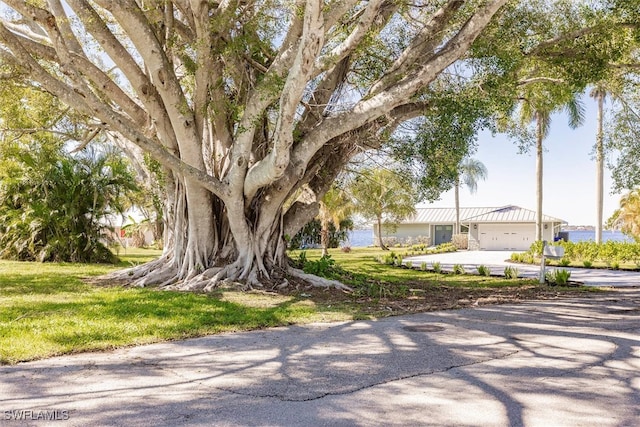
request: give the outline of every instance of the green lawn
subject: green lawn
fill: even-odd
[[[432,272],[423,272],[416,269],[398,268],[382,264],[375,261],[379,256],[390,253],[377,248],[358,248],[347,253],[337,249],[328,250],[330,255],[340,267],[358,276],[352,280],[345,280],[346,284],[358,285],[360,279],[371,279],[384,282],[401,284],[412,280],[429,280],[436,284],[458,287],[500,287],[529,284],[536,284],[534,280],[508,280],[504,278],[484,277],[472,274],[462,275],[436,274]],[[307,260],[318,260],[321,256],[321,250],[309,250],[305,251],[291,251],[290,256],[295,260],[301,252],[305,252]],[[396,253],[400,254],[404,252],[401,247]]]
[[[245,330],[310,321],[348,319],[348,314],[320,311],[310,301],[276,295],[256,293],[244,295],[241,299],[223,292],[208,295],[158,291],[151,289],[92,286],[83,282],[81,278],[99,275],[111,271],[114,267],[97,265],[61,264],[46,264],[0,261],[0,363],[5,364],[62,354],[177,339],[226,331]],[[121,256],[125,264],[132,262],[144,262],[157,253],[146,254],[138,252]]]
[[[359,249],[347,254],[332,250],[336,263],[349,272],[346,281],[357,288],[353,295],[340,296],[340,301],[315,300],[302,292],[283,295],[266,292],[243,293],[229,290],[222,290],[208,295],[163,291],[141,288],[101,287],[85,283],[82,279],[152,259],[158,255],[157,251],[130,250],[119,255],[123,262],[118,266],[67,264],[48,264],[0,261],[0,363],[7,364],[70,353],[104,349],[198,336],[226,331],[236,331],[307,322],[347,320],[363,317],[362,296],[371,298],[370,286],[392,289],[408,288],[406,284],[417,280],[433,289],[444,287],[484,288],[519,285],[531,285],[531,281],[519,281],[473,276],[440,275],[385,266],[373,261],[380,251],[372,249]],[[306,255],[310,260],[319,258],[319,251],[309,251]]]

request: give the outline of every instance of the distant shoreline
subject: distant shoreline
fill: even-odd
[[[349,232],[349,238],[347,245],[354,247],[365,247],[373,245],[373,229],[359,229]],[[595,234],[594,227],[588,228],[569,228],[573,226],[570,226],[562,230],[569,232],[569,241],[575,242],[595,240]],[[617,230],[603,230],[603,241],[631,242],[634,240]]]
[[[595,231],[595,226],[587,225],[567,225],[569,226],[564,226],[562,227],[562,231]],[[620,230],[612,229],[603,229],[603,232],[604,231],[616,232]]]

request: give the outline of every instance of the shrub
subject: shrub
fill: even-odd
[[[405,264],[406,267],[410,269],[413,268],[413,264],[412,261],[407,261]]]
[[[620,265],[618,261],[613,261],[611,264],[611,268],[616,270],[619,269]]]
[[[504,274],[505,278],[510,279],[517,279],[519,274],[519,273],[518,269],[510,266],[506,266],[504,270]]]
[[[442,272],[441,267],[441,263],[439,262],[435,262],[432,264],[432,268],[434,272],[439,274],[440,273]]]
[[[461,250],[465,250],[468,249],[468,235],[466,234],[456,234],[452,236],[451,244],[452,243],[457,249]]]
[[[549,284],[566,285],[571,275],[571,272],[565,269],[556,269],[546,273],[545,278]]]
[[[294,261],[297,268],[301,268],[302,269],[307,262],[306,251],[301,251],[298,255],[298,259]]]
[[[571,275],[571,272],[565,269],[559,269],[561,270],[556,270],[555,275],[556,282],[560,285],[566,285],[568,282]]]
[[[426,262],[422,262],[420,265],[420,270],[422,271],[426,271],[427,269],[427,264]]]
[[[512,253],[510,257],[510,260],[514,262],[522,262],[523,256],[523,254],[521,253]]]
[[[564,267],[570,265],[571,261],[567,257],[563,257],[559,262],[559,265]]]
[[[460,264],[455,264],[453,267],[453,273],[456,274],[465,274],[465,270],[463,266]]]
[[[536,241],[531,245],[528,253],[529,253],[533,256],[541,256],[542,252],[542,242],[540,241]]]
[[[484,265],[480,265],[477,267],[478,273],[481,276],[490,276],[491,273],[490,268]]]
[[[431,239],[430,237],[422,236],[418,236],[414,238],[414,240],[415,242],[420,244],[424,246],[425,247],[427,247],[431,245]]]
[[[388,247],[400,246],[399,245],[399,241],[397,237],[391,236],[389,237],[383,237],[382,240],[383,244]]]
[[[330,255],[326,255],[317,260],[313,261],[306,261],[303,266],[303,271],[308,274],[311,274],[324,277],[329,277],[332,273],[335,262]]]
[[[1,175],[0,182],[0,258],[25,261],[54,262],[113,263],[118,261],[105,244],[105,238],[109,233],[106,217],[125,210],[124,199],[141,193],[129,167],[120,157],[108,153],[91,155],[83,154],[71,155],[54,147],[53,140],[51,146],[39,146],[35,141],[27,148],[21,144],[16,145],[8,140],[6,145],[0,136],[0,158],[3,162]],[[5,148],[11,153],[10,157],[4,153]],[[8,158],[10,167],[3,163]]]
[[[558,242],[564,249],[564,257],[570,262],[582,262],[587,268],[591,267],[594,261],[598,261],[603,262],[610,267],[616,262],[619,264],[633,261],[640,265],[640,243],[634,243],[609,241],[604,243],[598,244],[592,241],[569,242]],[[537,243],[530,246],[530,250],[526,253],[525,258],[531,257],[539,253],[541,245]],[[561,260],[559,264],[563,266],[570,265]],[[514,254],[511,260],[516,261],[516,257]]]

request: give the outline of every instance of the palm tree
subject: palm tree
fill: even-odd
[[[640,241],[640,189],[636,189],[622,197],[620,201],[620,208],[617,222],[618,221],[621,225],[621,229],[624,233],[632,236],[636,241]]]
[[[393,227],[402,220],[415,213],[415,206],[417,195],[414,187],[396,172],[386,169],[366,169],[361,171],[358,177],[353,183],[350,188],[355,204],[355,210],[366,219],[375,221],[375,234],[378,239],[378,243],[381,249],[388,250],[382,239],[382,228],[383,224]]]
[[[455,233],[460,234],[460,214],[459,191],[461,184],[464,184],[469,190],[471,194],[475,193],[477,189],[478,180],[486,180],[488,172],[484,164],[480,160],[469,158],[464,158],[461,162],[458,168],[458,175],[455,184],[455,198],[456,220]]]
[[[543,220],[543,142],[549,132],[551,120],[551,114],[555,112],[564,110],[568,115],[570,127],[575,129],[583,123],[584,119],[584,108],[581,102],[574,92],[568,98],[566,94],[561,98],[556,98],[549,94],[541,93],[534,102],[530,98],[523,103],[521,111],[521,121],[526,122],[534,121],[536,129],[536,240],[541,242],[543,234],[542,232]]]
[[[339,229],[341,221],[349,217],[353,209],[353,203],[346,193],[342,190],[336,187],[332,187],[324,196],[320,203],[319,219],[321,224],[321,236],[322,256],[328,255],[329,239],[330,232],[329,227],[331,222],[335,225],[336,229]]]
[[[604,185],[603,181],[604,177],[604,164],[603,121],[603,114],[604,102],[607,94],[607,90],[604,83],[601,82],[591,91],[590,96],[596,99],[598,107],[597,112],[597,123],[595,151],[596,155],[596,218],[595,239],[596,243],[602,243],[603,212],[603,207]]]

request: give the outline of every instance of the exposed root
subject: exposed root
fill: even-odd
[[[342,283],[335,280],[332,280],[306,273],[299,269],[293,268],[289,268],[288,273],[295,277],[305,281],[312,285],[312,286],[329,288],[333,287],[340,290],[351,292],[354,290],[346,285]]]
[[[147,263],[99,277],[94,282],[98,284],[117,284],[132,287],[156,286],[161,289],[168,290],[198,292],[210,292],[220,287],[233,287],[237,289],[250,290],[257,288],[283,289],[288,286],[287,275],[301,280],[314,287],[331,288],[351,292],[352,288],[338,281],[316,276],[291,267],[281,270],[274,271],[271,275],[265,274],[260,266],[254,264],[246,274],[246,260],[239,259],[234,262],[223,267],[212,267],[199,274],[188,277],[182,277],[179,269],[172,260],[167,257],[163,257]]]
[[[173,266],[164,266],[164,267],[154,271],[149,272],[146,276],[139,279],[132,283],[134,286],[143,287],[151,285],[156,285],[161,287],[169,283],[173,283],[177,278],[177,269]]]
[[[157,269],[161,269],[167,265],[170,261],[165,257],[162,257],[155,260],[139,265],[109,273],[98,278],[99,281],[122,281],[133,282],[148,275],[153,271]]]

